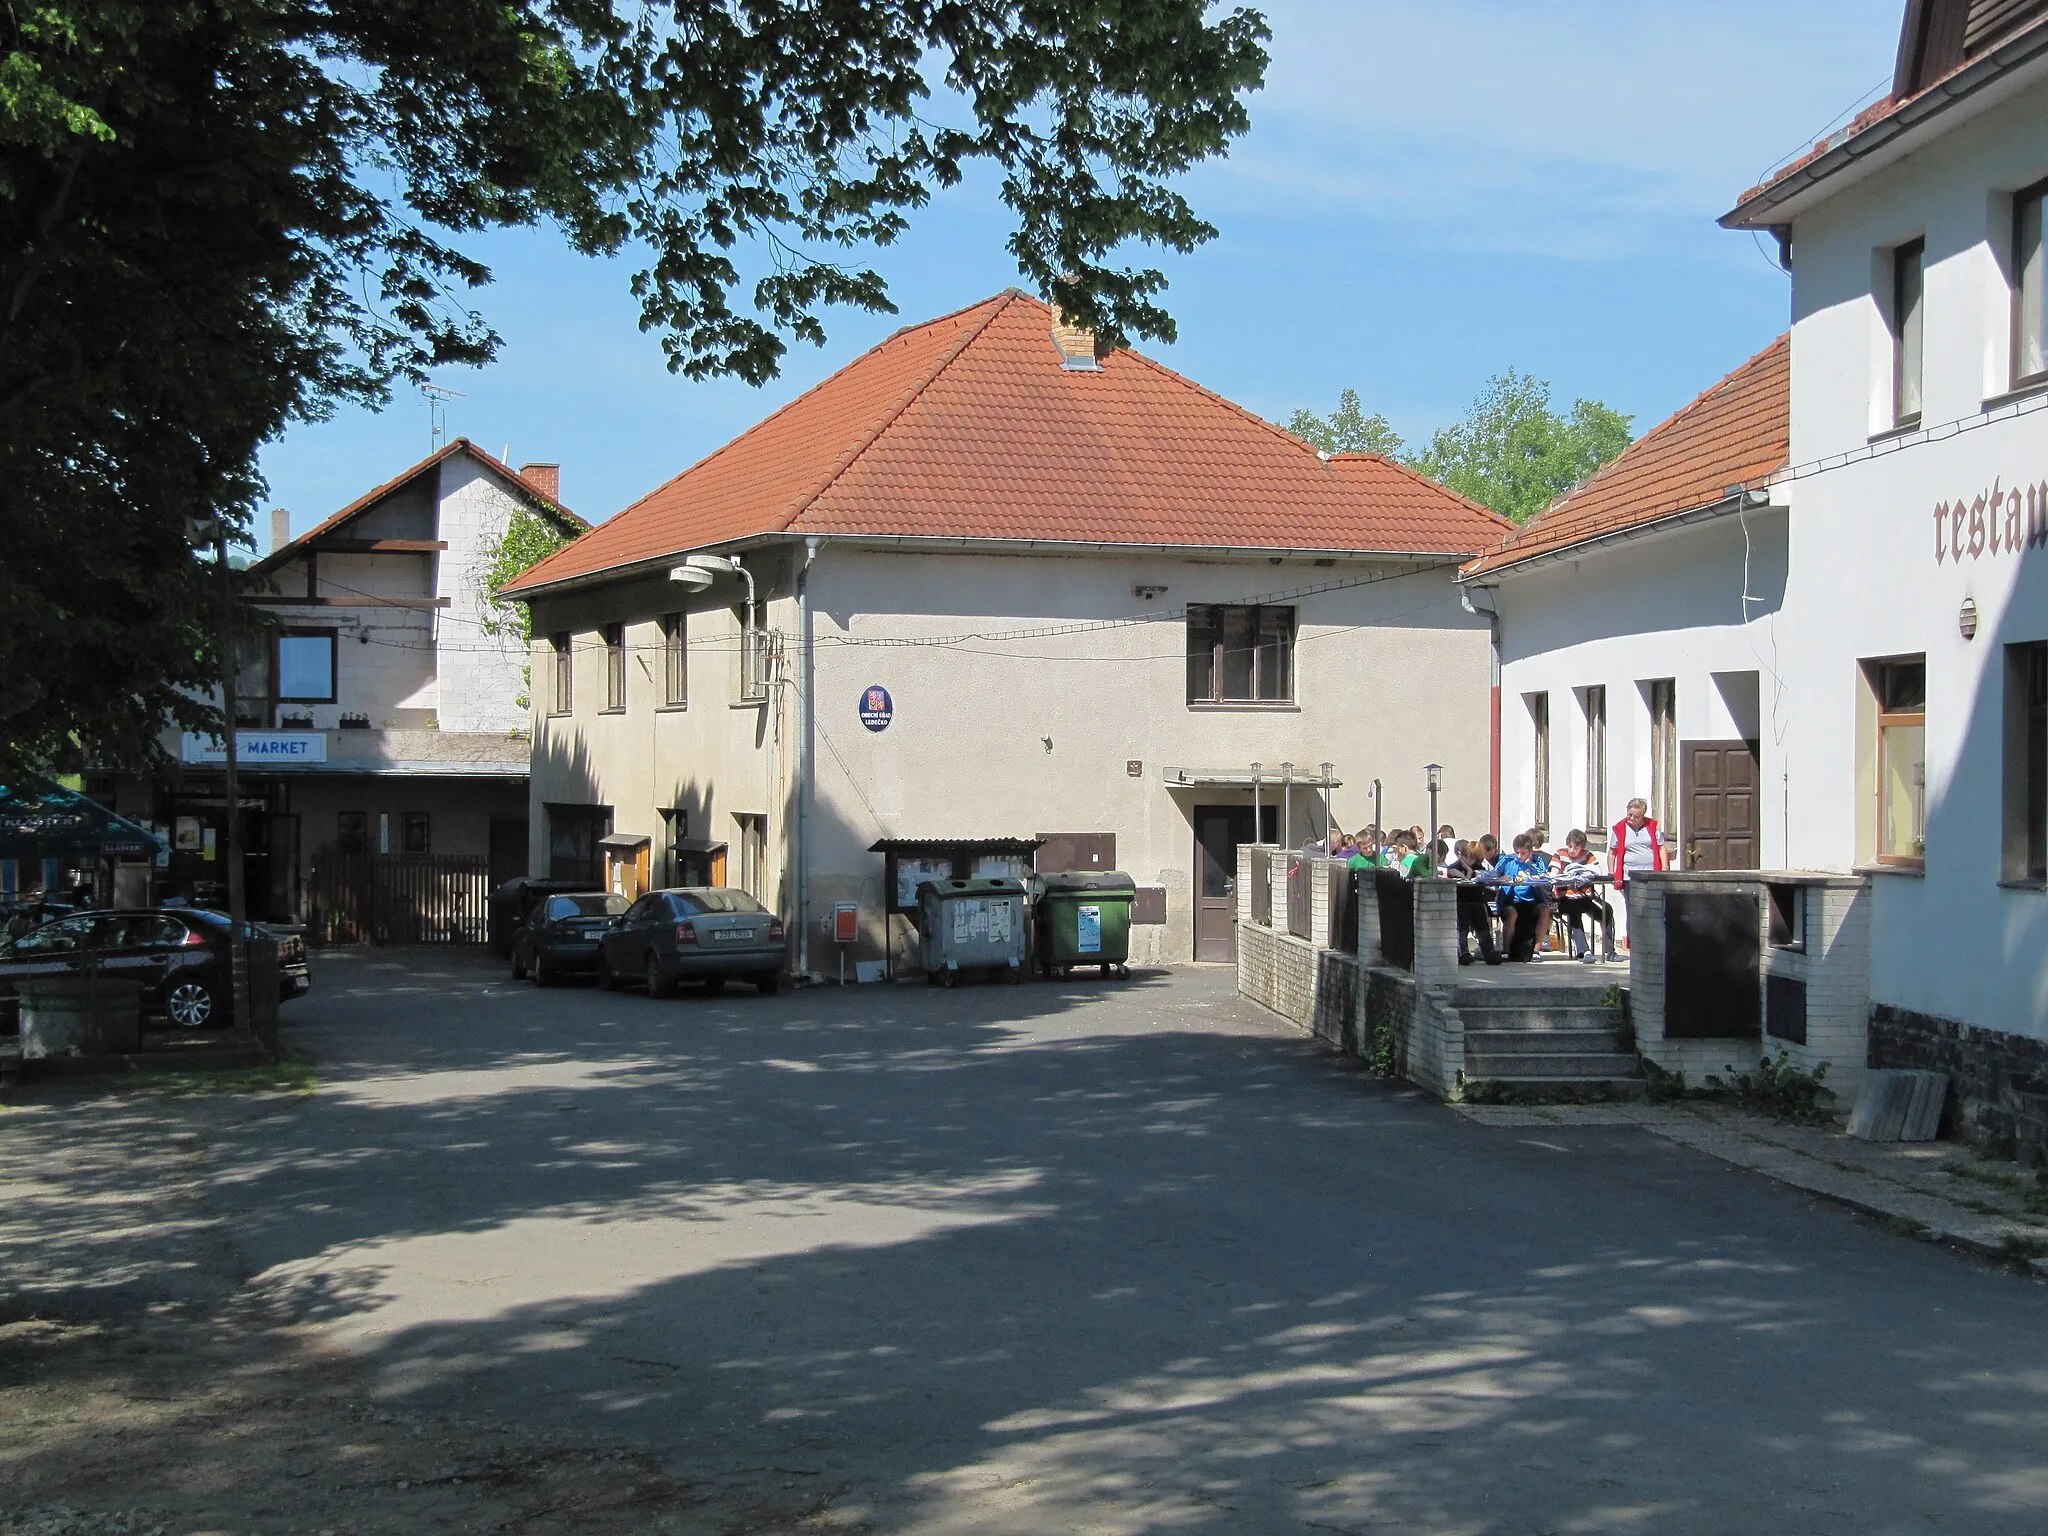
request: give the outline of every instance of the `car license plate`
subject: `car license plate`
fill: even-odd
[[[716,941],[725,942],[749,942],[755,938],[755,930],[728,928],[714,931],[713,936]]]

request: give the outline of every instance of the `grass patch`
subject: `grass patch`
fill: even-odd
[[[316,1092],[318,1083],[311,1054],[296,1047],[285,1047],[274,1063],[243,1067],[154,1070],[136,1075],[134,1086],[145,1091],[173,1095],[226,1094],[266,1092],[286,1092],[303,1096]]]
[[[1895,1235],[1918,1239],[1926,1229],[1921,1222],[1904,1216],[1889,1215],[1878,1218],[1880,1226]]]
[[[2042,1176],[2047,1170],[2037,1170],[2032,1177],[2008,1169],[1987,1167],[1958,1160],[1947,1164],[1945,1170],[1954,1176],[2003,1191],[2013,1196],[2016,1202],[2030,1214],[2048,1215],[2048,1181]]]

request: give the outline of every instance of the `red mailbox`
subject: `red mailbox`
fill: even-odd
[[[858,906],[854,903],[843,902],[835,904],[834,917],[834,936],[836,941],[843,944],[855,941],[858,930]]]

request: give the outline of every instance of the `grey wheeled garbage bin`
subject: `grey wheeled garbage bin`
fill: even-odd
[[[1003,975],[1007,981],[1020,980],[1025,966],[1027,941],[1026,890],[1021,880],[992,877],[928,882],[918,888],[918,924],[921,935],[921,958],[931,984],[953,986],[962,971],[980,970]]]

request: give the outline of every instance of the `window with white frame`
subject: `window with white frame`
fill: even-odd
[[[1874,853],[1879,864],[1919,865],[1925,856],[1925,813],[1926,666],[1923,654],[1864,662],[1863,673],[1875,710],[1870,770],[1873,798],[1865,814],[1874,817]]]

